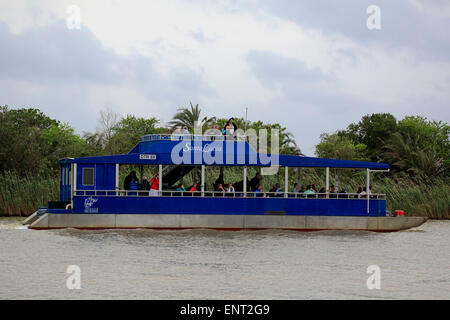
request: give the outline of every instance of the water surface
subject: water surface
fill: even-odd
[[[200,230],[190,231],[156,231],[146,230],[82,231],[70,229],[45,231],[30,230],[20,225],[20,219],[0,218],[0,299],[450,299],[450,221],[430,221],[418,228],[394,233],[350,232],[335,231],[306,233],[289,231],[243,231],[233,232]],[[81,270],[81,290],[67,290],[66,281],[69,276],[66,272],[68,265],[78,265]],[[381,272],[381,290],[368,290],[366,283],[369,276],[366,272],[368,265],[379,265]]]

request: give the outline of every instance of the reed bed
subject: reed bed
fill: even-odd
[[[436,179],[433,183],[423,184],[418,184],[406,179],[395,181],[391,178],[383,174],[373,174],[371,179],[372,191],[376,193],[385,193],[387,197],[387,208],[392,212],[399,209],[405,211],[406,216],[424,216],[434,219],[450,219],[450,184],[448,179]],[[14,172],[0,173],[0,215],[15,216],[26,216],[34,212],[40,206],[46,206],[48,202],[57,200],[59,196],[59,185],[58,178],[52,177],[28,176],[22,177]],[[341,170],[337,173],[332,169],[330,173],[330,184],[336,185],[339,190],[345,189],[349,193],[356,192],[359,186],[365,186],[365,171]],[[292,167],[289,171],[289,192],[293,187],[294,182],[298,182],[302,185],[315,184],[318,190],[325,185],[325,169],[305,169],[297,170]],[[284,169],[280,169],[276,175],[263,176],[262,185],[264,191],[269,191],[275,183],[279,183],[284,189]],[[226,167],[224,171],[224,180],[225,184],[237,182],[242,180],[242,168],[236,168]],[[219,167],[207,168],[205,180],[207,190],[212,190],[212,186],[219,175]],[[185,176],[183,182],[186,188],[196,182],[200,182],[200,170],[195,169]],[[120,172],[121,187],[126,175],[132,170],[136,170],[139,176],[139,168],[132,166],[122,166]],[[144,173],[150,179],[153,173],[157,171],[157,167],[144,167]],[[252,179],[258,170],[254,168],[248,168],[248,179]]]
[[[22,177],[15,172],[11,171],[9,172],[0,173],[0,215],[13,216],[27,216],[36,211],[39,206],[46,206],[49,201],[53,201],[59,199],[59,183],[57,178],[53,177],[29,176]]]

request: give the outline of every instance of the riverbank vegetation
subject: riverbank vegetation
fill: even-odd
[[[58,160],[63,158],[127,153],[134,147],[141,135],[156,133],[170,133],[175,127],[186,126],[192,131],[196,120],[204,130],[214,125],[221,129],[228,119],[209,118],[202,115],[199,107],[191,104],[186,108],[179,109],[169,124],[164,127],[156,117],[145,118],[128,115],[122,117],[110,110],[100,111],[98,131],[76,134],[70,125],[50,118],[37,109],[11,109],[6,106],[0,107],[0,215],[30,215],[37,207],[46,205],[48,201],[57,200],[59,192],[58,171]],[[392,168],[390,172],[373,174],[372,182],[373,192],[388,194],[388,210],[403,209],[407,215],[418,215],[441,219],[450,218],[450,144],[449,140],[450,126],[444,122],[433,121],[417,116],[408,116],[398,121],[393,115],[387,113],[366,115],[357,123],[350,124],[346,129],[322,134],[315,153],[318,157],[382,162],[389,163]],[[275,128],[279,130],[280,154],[302,155],[292,134],[284,127],[276,123],[250,122],[240,118],[234,118],[239,128],[265,129],[269,131]],[[365,185],[365,174],[362,170],[331,169],[331,181],[337,188],[350,193]],[[295,181],[304,186],[308,184],[324,187],[325,174],[323,169],[290,169],[289,189]],[[267,191],[277,182],[283,186],[284,174],[282,168],[277,175],[263,177],[263,190]],[[242,181],[242,170],[227,168],[224,175],[226,183]],[[219,173],[219,168],[207,168],[206,185],[211,187]],[[195,169],[183,179],[186,185],[198,180],[199,174]],[[255,175],[257,169],[249,169],[249,179]],[[145,174],[151,177],[150,168]],[[126,173],[123,169],[120,176]]]

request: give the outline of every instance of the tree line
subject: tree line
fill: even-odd
[[[364,116],[359,122],[350,124],[345,130],[340,130],[332,134],[323,133],[320,137],[320,142],[316,147],[316,155],[320,157],[354,160],[363,160],[387,163],[391,165],[391,176],[395,178],[407,178],[417,182],[429,182],[437,178],[448,178],[450,165],[450,144],[449,140],[450,128],[448,124],[441,121],[428,120],[421,116],[406,116],[399,121],[390,113],[378,113]]]
[[[128,153],[144,134],[155,134],[170,133],[177,127],[187,127],[192,133],[196,123],[204,131],[214,125],[221,129],[229,119],[202,116],[202,112],[198,105],[191,104],[187,107],[178,109],[172,120],[165,125],[156,117],[143,118],[132,115],[121,116],[109,109],[101,111],[98,118],[98,126],[95,132],[84,132],[79,136],[70,125],[51,118],[35,108],[11,109],[7,106],[0,106],[0,172],[15,171],[20,175],[36,174],[50,176],[58,173],[58,160],[67,157],[77,157]],[[449,140],[450,126],[442,121],[432,121],[420,116],[407,116],[399,121],[390,113],[379,113],[364,116],[358,123],[352,123],[345,129],[331,134],[325,133],[320,136],[320,141],[315,148],[317,157],[382,162],[388,163],[392,166],[391,176],[396,177],[406,177],[416,181],[429,181],[436,178],[449,178],[450,144]],[[250,128],[256,131],[267,129],[269,143],[271,129],[279,129],[280,154],[302,155],[292,134],[284,127],[277,123],[265,123],[261,121],[247,121],[242,118],[234,118],[235,122],[239,128]]]
[[[203,132],[214,125],[221,129],[229,119],[212,117],[202,117],[200,107],[191,103],[189,107],[179,109],[170,122],[164,125],[155,117],[144,118],[131,115],[122,116],[109,109],[100,111],[98,119],[98,125],[95,132],[84,132],[78,135],[69,124],[51,118],[36,108],[11,109],[7,106],[0,106],[0,172],[13,171],[22,176],[32,175],[55,176],[58,172],[58,160],[67,157],[75,157],[96,156],[128,153],[139,141],[140,137],[147,134],[158,134],[171,133],[177,127],[187,127],[190,132],[194,132],[194,125],[202,126]],[[267,129],[269,143],[271,129],[279,129],[279,136],[280,152],[287,154],[302,154],[296,144],[293,135],[278,123],[250,122],[240,118],[234,118],[235,122],[239,128],[251,128],[256,130]]]

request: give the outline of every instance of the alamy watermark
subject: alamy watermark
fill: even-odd
[[[270,129],[270,153],[268,145],[268,131],[265,129],[260,129],[258,133],[253,129],[249,129],[244,132],[242,129],[238,129],[234,132],[224,134],[216,129],[207,130],[204,135],[200,126],[194,126],[194,135],[188,134],[182,134],[176,130],[172,133],[172,138],[180,141],[171,149],[171,160],[173,164],[196,165],[204,164],[209,165],[261,165],[266,167],[260,173],[264,175],[277,174],[279,166],[279,129]]]
[[[366,283],[368,289],[370,290],[377,289],[381,289],[381,270],[379,266],[377,265],[371,265],[367,267],[366,273],[370,275],[367,280]]]
[[[66,273],[71,275],[67,278],[66,283],[66,285],[67,289],[71,290],[76,289],[81,289],[81,270],[79,266],[77,265],[69,265],[67,268]]]
[[[371,5],[367,7],[366,12],[369,16],[366,21],[366,25],[369,30],[380,30],[381,28],[381,10],[379,6],[375,5]]]
[[[66,19],[66,25],[69,30],[77,29],[81,29],[81,10],[79,6],[75,5],[69,5],[66,10],[66,14],[68,15]]]

